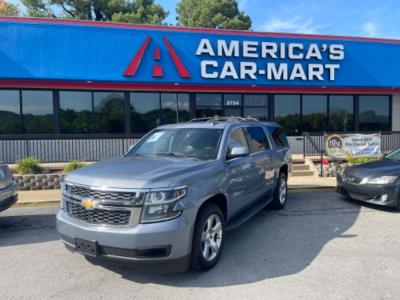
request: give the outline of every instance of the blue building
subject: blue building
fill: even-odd
[[[309,132],[391,131],[400,129],[398,114],[400,110],[400,41],[395,40],[313,35],[284,34],[226,30],[217,30],[65,20],[21,18],[0,18],[0,136],[66,136],[93,137],[100,135],[139,137],[158,124],[186,121],[194,117],[221,115],[228,116],[251,116],[263,120],[276,120],[284,126],[290,137]]]

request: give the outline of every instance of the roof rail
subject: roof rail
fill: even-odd
[[[224,122],[243,121],[259,121],[258,119],[254,118],[246,117],[248,118],[240,117],[234,117],[236,116],[227,117],[215,116],[213,117],[195,118],[190,120],[189,122],[193,123],[196,122]]]

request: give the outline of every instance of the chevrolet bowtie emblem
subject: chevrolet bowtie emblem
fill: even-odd
[[[88,210],[91,210],[95,208],[96,204],[96,203],[93,199],[89,198],[85,198],[87,199],[82,199],[80,203],[81,206]]]

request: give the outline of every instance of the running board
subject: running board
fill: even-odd
[[[251,207],[245,211],[228,223],[226,230],[227,231],[238,228],[239,227],[245,223],[254,216],[266,207],[270,201],[259,201]]]

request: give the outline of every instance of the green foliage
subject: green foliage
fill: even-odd
[[[141,0],[134,2],[136,3],[135,10],[128,12],[123,13],[123,12],[114,13],[110,19],[115,22],[120,22],[142,24],[162,24],[163,20],[167,17],[168,13],[164,10],[162,6],[158,4],[154,4],[153,1],[145,0]]]
[[[348,163],[353,164],[361,164],[376,160],[379,159],[376,157],[368,157],[364,156],[362,157],[358,157],[348,156],[346,159]]]
[[[180,25],[191,27],[216,28],[217,29],[232,29],[247,30],[251,28],[251,19],[243,12],[239,10],[237,0],[181,0],[177,5],[177,13],[178,15],[177,19]]]
[[[0,0],[0,16],[18,16],[20,15],[20,11],[18,5],[11,3],[10,3],[5,0]]]
[[[40,173],[42,169],[41,168],[39,165],[39,164],[38,160],[33,157],[26,157],[19,162],[17,167],[16,169],[17,173],[22,174],[35,174]]]
[[[84,167],[84,164],[78,161],[72,161],[68,163],[64,168],[64,173],[69,173],[77,169]]]
[[[99,21],[110,21],[134,23],[161,24],[168,14],[160,4],[154,3],[154,0],[104,0],[100,1],[84,0],[21,0],[27,9],[27,15],[35,17],[42,17],[65,18]]]

